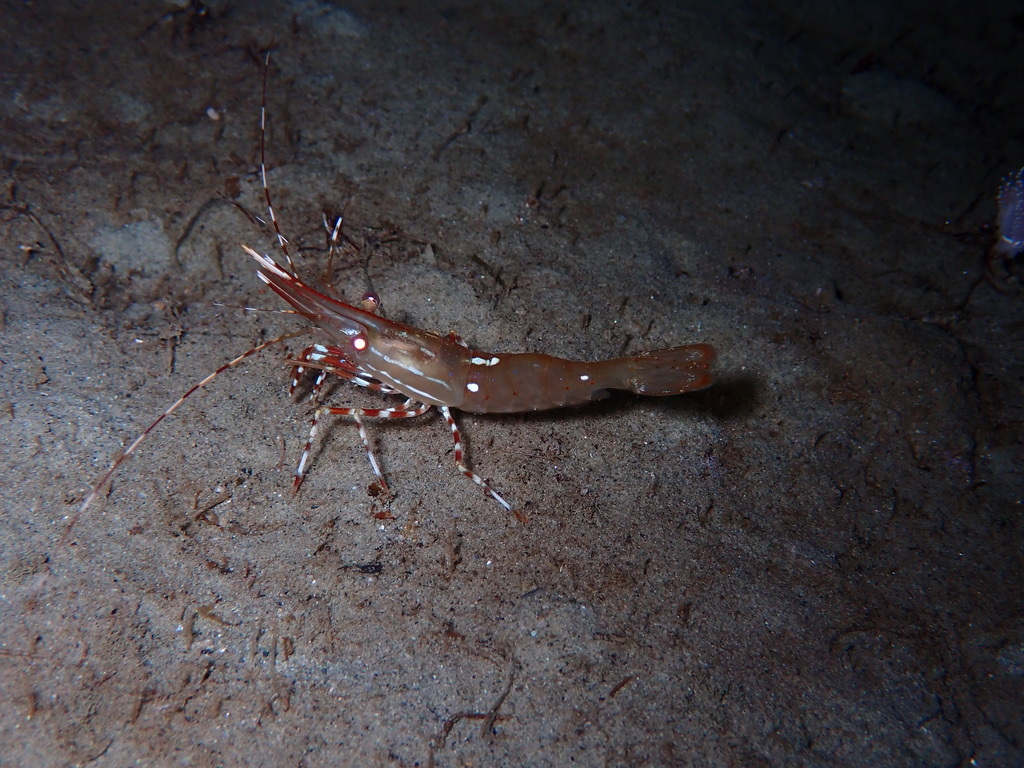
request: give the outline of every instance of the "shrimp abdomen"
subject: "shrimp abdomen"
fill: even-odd
[[[594,363],[573,361],[538,353],[514,354],[491,354],[474,351],[471,356],[464,400],[456,405],[460,410],[478,413],[509,413],[542,410],[584,403],[604,396],[604,391],[594,385]]]
[[[455,405],[461,410],[479,413],[505,413],[535,411],[586,403],[606,396],[609,389],[628,390],[641,395],[674,395],[705,388],[714,380],[708,370],[714,361],[715,351],[709,345],[698,344],[651,351],[636,356],[596,362],[573,361],[542,354],[495,354],[472,352],[464,399]]]

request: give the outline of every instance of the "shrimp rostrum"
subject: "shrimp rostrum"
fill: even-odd
[[[465,464],[459,431],[450,409],[479,413],[507,413],[536,411],[586,403],[606,396],[608,390],[625,390],[641,395],[660,396],[675,395],[706,388],[714,381],[710,370],[716,351],[704,343],[649,351],[633,356],[593,362],[568,360],[540,353],[513,354],[485,352],[468,347],[456,334],[441,335],[385,319],[376,313],[376,300],[363,301],[364,310],[322,294],[279,266],[274,260],[243,245],[246,252],[258,263],[258,277],[326,337],[326,343],[316,343],[306,348],[295,362],[294,384],[307,367],[321,370],[313,391],[317,393],[328,372],[387,394],[402,394],[407,400],[400,406],[382,409],[341,408],[321,405],[314,416],[310,436],[295,474],[295,488],[301,483],[319,419],[326,414],[348,416],[355,421],[373,469],[385,490],[387,486],[369,444],[362,418],[405,418],[417,416],[437,407],[454,435],[456,467],[509,511],[513,506]]]

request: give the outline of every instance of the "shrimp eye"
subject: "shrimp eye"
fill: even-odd
[[[360,352],[364,351],[368,347],[368,342],[365,336],[361,334],[359,334],[352,339],[352,345],[355,351]]]
[[[379,295],[374,292],[367,292],[362,297],[360,301],[361,306],[366,312],[375,313],[379,309],[381,302]]]

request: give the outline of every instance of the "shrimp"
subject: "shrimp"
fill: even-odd
[[[327,372],[387,394],[401,394],[407,398],[403,405],[387,409],[358,409],[319,405],[294,481],[296,490],[301,483],[320,417],[327,414],[353,417],[372,467],[385,490],[387,486],[362,425],[362,418],[411,418],[437,407],[453,434],[456,468],[510,512],[513,506],[465,464],[460,434],[451,409],[475,413],[509,413],[539,411],[581,404],[606,397],[609,390],[627,390],[639,395],[659,396],[674,395],[704,389],[714,382],[710,369],[715,357],[715,348],[703,343],[649,351],[638,355],[593,362],[569,360],[538,353],[490,353],[470,348],[454,332],[444,336],[380,317],[375,313],[376,299],[363,300],[364,310],[332,298],[303,283],[295,274],[281,268],[273,259],[243,244],[242,248],[256,261],[258,277],[329,340],[325,343],[316,343],[306,348],[295,362],[294,384],[307,366],[321,369],[316,391]]]
[[[356,426],[373,471],[385,492],[389,488],[370,444],[362,419],[393,419],[418,417],[437,407],[453,435],[456,468],[507,510],[515,512],[511,503],[466,464],[460,433],[451,409],[480,414],[530,412],[582,404],[606,397],[609,390],[624,390],[647,396],[667,396],[696,391],[710,386],[714,379],[710,370],[716,355],[714,347],[702,343],[648,351],[637,355],[593,362],[569,360],[539,353],[491,353],[469,348],[457,334],[442,335],[390,320],[375,313],[380,301],[372,293],[363,298],[362,309],[330,297],[303,283],[293,271],[286,271],[270,258],[243,244],[242,249],[257,263],[257,276],[314,327],[281,336],[248,350],[196,384],[142,432],[99,481],[79,508],[79,515],[87,509],[113,474],[150,432],[194,393],[225,371],[271,345],[315,331],[327,338],[305,348],[293,362],[292,392],[307,368],[321,371],[310,395],[317,398],[328,373],[384,394],[404,394],[406,401],[394,407],[374,409],[318,405],[292,485],[297,492],[303,480],[320,420],[325,414],[350,417]]]
[[[325,415],[344,416],[353,420],[373,471],[384,491],[390,490],[369,441],[363,419],[417,418],[435,408],[441,413],[454,439],[454,460],[459,471],[520,520],[526,519],[484,479],[467,466],[460,434],[452,409],[481,414],[531,412],[581,404],[606,397],[609,390],[623,390],[646,396],[676,395],[706,388],[714,382],[710,370],[717,352],[708,344],[694,344],[650,351],[636,355],[592,362],[570,360],[539,353],[490,353],[470,348],[456,333],[442,335],[386,319],[377,314],[380,302],[375,294],[365,294],[359,308],[321,293],[300,280],[272,206],[265,160],[267,59],[264,75],[261,120],[260,172],[271,224],[286,262],[286,268],[244,244],[240,247],[256,261],[258,277],[292,307],[291,312],[309,320],[311,327],[277,337],[242,353],[190,388],[136,438],[92,488],[67,526],[65,537],[123,463],[164,419],[176,411],[188,398],[223,373],[265,348],[312,332],[326,337],[306,347],[292,363],[292,393],[307,369],[320,370],[310,396],[318,402],[293,482],[295,492],[302,484],[320,421]],[[404,403],[386,408],[352,408],[319,404],[319,396],[326,377],[331,374],[384,394],[404,395]],[[341,218],[330,228],[325,221],[332,256],[341,230]]]

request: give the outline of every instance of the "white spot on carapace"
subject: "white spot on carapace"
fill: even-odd
[[[473,382],[469,382],[466,386],[470,392],[474,393],[478,392],[480,388],[478,384]]]
[[[580,380],[585,382],[590,380],[590,376],[585,374],[581,375],[580,376]]]
[[[356,337],[358,338],[353,339],[353,347],[358,351],[364,351],[367,347],[367,342],[365,338],[361,337]]]
[[[500,358],[496,357],[487,358],[475,357],[471,358],[471,363],[475,365],[492,366],[497,364],[500,362]]]

